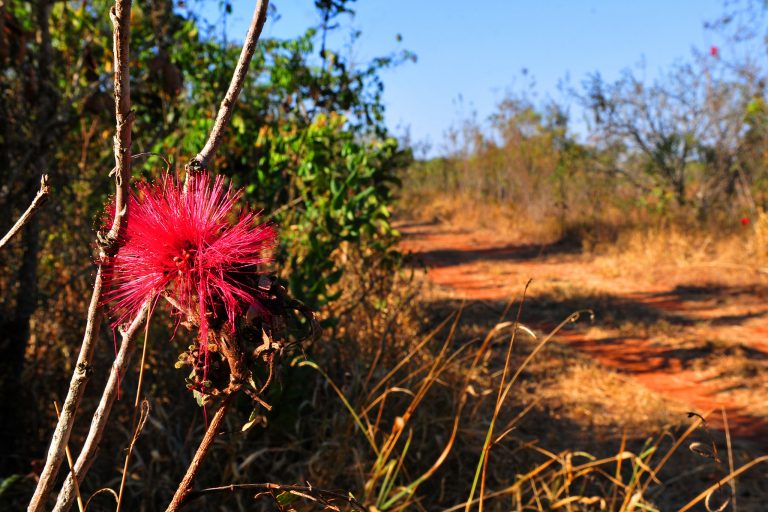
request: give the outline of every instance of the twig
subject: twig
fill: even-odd
[[[206,170],[217,151],[223,139],[224,131],[229,123],[233,109],[239,95],[260,35],[266,20],[269,0],[258,0],[253,15],[244,43],[242,50],[229,86],[219,108],[214,125],[203,148],[187,165],[187,171],[199,171]]]
[[[48,183],[48,175],[44,174],[41,178],[40,187],[37,193],[28,208],[8,232],[0,241],[0,250],[10,241],[10,239],[14,236],[21,230],[23,226],[27,224],[36,211],[44,204],[50,192],[50,189]]]
[[[357,510],[362,512],[366,512],[366,508],[351,495],[333,491],[315,488],[311,486],[289,485],[285,485],[273,483],[248,483],[244,484],[232,484],[224,486],[208,488],[192,492],[188,496],[184,504],[208,494],[215,494],[231,492],[242,490],[269,492],[275,491],[293,493],[300,493],[301,497],[315,499],[319,497],[324,501],[333,500],[344,501]]]
[[[227,91],[220,105],[213,127],[203,148],[186,166],[187,173],[184,188],[186,192],[194,174],[206,170],[222,142],[225,129],[229,124],[233,109],[241,90],[253,55],[267,16],[269,0],[257,0],[252,19],[234,72]],[[230,368],[230,382],[220,407],[215,414],[166,512],[177,511],[191,490],[193,480],[210,448],[232,400],[234,396],[242,387],[243,379],[246,373],[244,366],[244,358],[237,341],[222,337],[221,349]]]
[[[116,124],[116,134],[114,138],[114,146],[115,164],[114,176],[116,185],[115,202],[115,215],[112,226],[106,237],[109,244],[114,244],[118,239],[119,231],[126,217],[126,206],[129,189],[132,165],[131,153],[133,114],[131,107],[129,71],[129,56],[131,0],[116,0],[115,5],[111,8],[109,13],[113,28],[113,38],[114,68],[115,72],[114,85]]]
[[[77,500],[78,508],[79,512],[83,512],[85,510],[81,494],[80,493],[79,486],[76,480],[74,480],[74,487]],[[65,447],[65,452],[70,471],[70,475],[71,473],[74,477],[74,465],[71,454],[68,444]],[[58,404],[55,400],[53,402],[57,418],[58,419],[60,415],[60,411],[58,405]]]
[[[140,362],[139,376],[137,386],[132,419],[131,423],[134,433],[130,443],[126,452],[122,476],[118,493],[118,500],[116,508],[116,512],[120,511],[123,500],[125,484],[129,468],[129,464],[133,449],[145,422],[148,414],[149,405],[146,400],[141,401],[141,394],[149,339],[148,337],[149,327],[153,309],[153,305],[151,305],[145,325],[144,340]],[[146,404],[147,412],[145,415],[145,405]],[[141,415],[138,414],[141,409]]]
[[[122,341],[100,401],[92,419],[88,434],[76,462],[74,471],[77,476],[78,481],[82,481],[96,458],[101,440],[113,405],[118,393],[121,375],[125,375],[136,347],[135,338],[142,324],[146,318],[150,302],[147,302],[122,336]],[[71,508],[74,498],[74,480],[70,474],[66,480],[58,496],[54,512],[65,512]]]
[[[37,512],[42,511],[50,493],[64,457],[64,447],[68,442],[80,402],[85,392],[87,382],[92,371],[91,358],[95,345],[95,338],[100,329],[102,317],[100,304],[103,279],[101,266],[98,268],[93,288],[93,292],[87,315],[85,331],[78,358],[60,416],[57,423],[47,455],[46,462],[37,485],[35,492],[28,507],[28,512]]]
[[[113,24],[115,109],[117,120],[117,131],[114,144],[116,164],[115,179],[116,183],[115,216],[112,227],[105,239],[100,238],[101,245],[99,257],[101,261],[116,250],[116,244],[123,221],[127,213],[127,199],[131,170],[131,129],[132,123],[129,78],[129,41],[131,0],[118,0],[109,13]],[[100,304],[103,280],[103,274],[101,264],[97,272],[88,311],[84,336],[67,395],[47,455],[45,464],[27,512],[38,512],[42,510],[49,496],[64,457],[64,447],[68,443],[78,408],[86,387],[91,369],[90,363],[95,344],[96,335],[99,331],[103,314]]]
[[[233,395],[230,393],[225,396],[219,408],[214,415],[198,448],[187,470],[185,475],[175,493],[173,498],[165,512],[175,512],[179,509],[189,493],[191,492],[192,482],[197,473],[202,462],[210,449],[213,442],[219,430],[230,405]]]
[[[120,484],[117,503],[115,512],[120,512],[124,494],[126,478],[128,473],[130,457],[132,453],[136,443],[148,420],[151,408],[149,401],[145,398],[141,403],[134,408],[134,414],[138,413],[138,417],[134,421],[133,433],[128,447],[124,463],[123,473]],[[144,360],[142,357],[142,364],[144,364]]]
[[[230,374],[229,383],[223,395],[223,399],[219,408],[215,414],[189,466],[166,511],[171,512],[177,511],[188,494],[192,489],[192,483],[214,440],[232,400],[241,389],[249,374],[245,364],[245,356],[237,339],[233,339],[227,335],[219,333],[219,350],[227,362]]]

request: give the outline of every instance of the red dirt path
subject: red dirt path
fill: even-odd
[[[569,290],[586,290],[611,297],[604,309],[620,308],[630,312],[641,310],[646,315],[668,323],[662,335],[629,332],[616,326],[600,327],[600,310],[595,328],[569,330],[558,335],[556,340],[570,345],[606,366],[629,376],[649,389],[696,412],[716,411],[709,420],[715,426],[721,425],[719,409],[725,408],[732,434],[756,441],[761,448],[768,447],[768,377],[760,372],[730,374],[720,363],[713,363],[712,347],[739,347],[738,364],[763,364],[768,358],[768,305],[765,288],[755,284],[755,276],[708,266],[691,267],[671,266],[649,268],[634,274],[596,264],[595,259],[566,246],[503,242],[497,233],[462,230],[441,224],[410,224],[399,227],[404,234],[402,248],[417,255],[429,268],[428,277],[438,287],[440,297],[487,301],[505,301],[518,294],[528,279],[534,279],[531,291],[534,298],[538,288],[558,287]],[[552,317],[553,326],[562,318]]]

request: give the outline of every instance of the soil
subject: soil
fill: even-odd
[[[404,234],[402,248],[428,267],[428,277],[441,297],[477,301],[506,301],[519,296],[526,283],[531,279],[522,322],[546,333],[573,311],[590,308],[595,314],[595,321],[578,323],[559,332],[554,340],[576,349],[606,367],[619,372],[671,402],[701,414],[714,411],[709,417],[710,426],[722,429],[724,409],[732,436],[757,444],[760,450],[768,449],[768,289],[759,274],[735,265],[628,262],[619,258],[604,258],[582,252],[579,244],[564,242],[540,244],[506,238],[502,233],[458,228],[439,222],[402,224],[399,228]]]

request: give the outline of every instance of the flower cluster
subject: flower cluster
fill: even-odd
[[[222,177],[213,178],[203,172],[190,181],[186,190],[179,178],[166,175],[154,183],[141,183],[129,198],[128,220],[122,230],[120,250],[104,269],[108,287],[104,301],[112,303],[116,325],[134,317],[148,300],[155,300],[163,293],[184,313],[199,318],[200,350],[207,357],[208,331],[212,322],[219,324],[229,321],[230,328],[234,328],[235,318],[249,310],[264,311],[260,304],[260,293],[257,287],[259,266],[271,260],[271,252],[277,241],[277,230],[269,223],[257,223],[258,214],[236,207],[243,192],[226,185]]]

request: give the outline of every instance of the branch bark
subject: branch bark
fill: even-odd
[[[120,347],[98,406],[93,416],[88,434],[75,464],[73,471],[77,477],[78,483],[81,483],[98,455],[99,446],[115,400],[117,396],[120,383],[120,376],[125,375],[136,348],[135,340],[141,326],[146,319],[149,306],[149,301],[123,334]],[[57,498],[54,512],[67,512],[72,506],[76,497],[74,480],[70,472]]]
[[[132,160],[131,153],[133,114],[131,107],[129,71],[129,53],[130,31],[131,0],[116,0],[115,5],[110,10],[110,18],[113,24],[114,84],[116,124],[116,134],[114,138],[115,169],[114,174],[116,184],[115,207],[115,217],[107,238],[110,245],[114,245],[118,239],[119,231],[125,220],[127,215],[126,205],[129,192]]]
[[[50,188],[48,184],[48,175],[44,175],[41,177],[40,188],[28,208],[4,237],[0,241],[0,250],[10,241],[10,239],[14,236],[27,224],[34,214],[45,202],[50,192]]]
[[[28,512],[38,512],[44,509],[64,457],[64,449],[68,442],[80,402],[84,394],[87,382],[92,371],[91,358],[95,343],[96,336],[100,329],[102,317],[100,302],[103,280],[101,266],[97,271],[87,317],[86,328],[75,368],[71,378],[67,395],[49,447],[45,465],[28,508]]]
[[[131,132],[132,122],[129,77],[129,44],[131,0],[116,0],[116,4],[109,12],[113,24],[114,84],[117,125],[114,141],[116,167],[114,175],[116,183],[115,216],[112,227],[106,237],[100,237],[100,261],[104,260],[116,251],[119,232],[127,214],[127,201],[131,172]],[[101,297],[103,281],[103,274],[101,264],[97,271],[87,315],[86,327],[77,362],[70,383],[69,389],[47,454],[46,461],[35,491],[28,507],[28,512],[39,512],[44,508],[63,460],[65,447],[69,440],[79,405],[84,394],[91,370],[91,362],[96,336],[100,329],[103,312],[101,306]]]
[[[247,377],[248,371],[245,366],[245,356],[240,347],[238,340],[227,335],[219,334],[219,349],[226,360],[229,367],[230,376],[229,383],[219,408],[215,414],[187,470],[168,507],[165,512],[177,512],[192,489],[192,483],[210,449],[232,400],[242,388],[244,382]]]
[[[218,111],[214,125],[203,148],[187,165],[187,171],[197,172],[206,170],[217,151],[223,139],[224,131],[229,124],[233,109],[239,95],[259,38],[266,20],[269,0],[257,0],[257,2],[241,53],[229,86]]]
[[[205,434],[178,488],[177,489],[171,502],[165,512],[175,512],[179,510],[192,488],[192,483],[203,461],[211,447],[222,424],[234,394],[230,393],[224,397],[221,405],[213,417]]]

